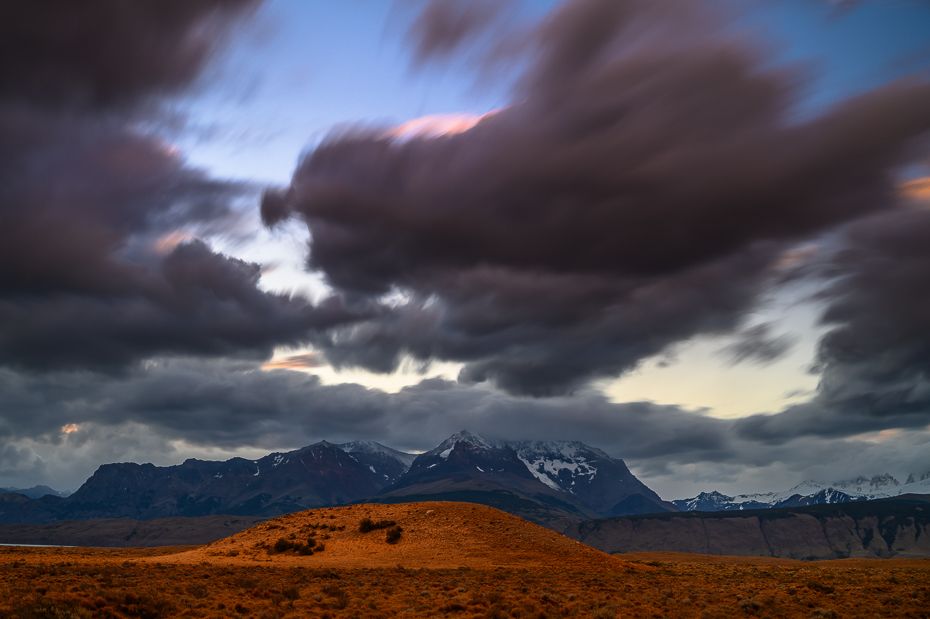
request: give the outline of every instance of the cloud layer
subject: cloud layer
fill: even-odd
[[[27,369],[68,368],[117,370],[151,356],[168,353],[270,357],[275,345],[308,342],[314,332],[358,317],[333,298],[316,307],[300,300],[259,290],[260,266],[217,254],[201,241],[176,242],[201,232],[236,226],[236,203],[254,191],[243,185],[212,179],[186,165],[172,147],[138,127],[160,118],[164,98],[189,86],[199,77],[238,20],[253,11],[258,2],[239,0],[152,1],[127,3],[101,0],[87,3],[15,4],[1,9],[0,40],[4,50],[0,88],[0,364]]]
[[[549,398],[517,398],[489,389],[432,378],[394,394],[350,384],[322,385],[316,377],[292,370],[260,371],[251,363],[176,358],[155,360],[120,377],[89,373],[60,372],[37,375],[0,370],[0,411],[35,411],[30,415],[0,414],[0,443],[10,446],[0,453],[0,475],[37,480],[43,467],[55,467],[58,481],[79,484],[102,462],[139,458],[171,463],[193,455],[222,460],[248,446],[257,454],[291,449],[324,439],[336,442],[365,438],[406,450],[427,450],[458,430],[467,429],[495,439],[581,440],[624,458],[666,492],[690,492],[695,482],[745,490],[759,477],[767,485],[796,483],[804,476],[823,476],[830,480],[857,474],[874,474],[874,467],[912,467],[912,473],[927,465],[925,454],[926,431],[877,440],[855,436],[857,427],[841,425],[827,437],[807,430],[785,441],[761,440],[744,432],[745,420],[721,420],[681,408],[644,402],[612,403],[596,392]],[[70,472],[63,469],[60,460],[80,460]],[[72,423],[78,428],[65,434],[63,428]]]
[[[766,284],[781,251],[850,220],[894,207],[893,170],[906,159],[913,140],[930,129],[930,84],[918,80],[897,82],[847,101],[816,118],[798,122],[794,109],[800,73],[771,66],[764,54],[726,33],[726,22],[707,16],[695,2],[576,0],[564,3],[528,37],[524,71],[516,83],[512,103],[460,133],[402,138],[363,130],[336,133],[304,158],[286,191],[265,193],[261,214],[269,226],[295,215],[306,222],[311,236],[309,267],[323,272],[336,290],[374,300],[395,290],[408,301],[321,344],[330,363],[390,372],[402,356],[466,362],[461,381],[490,382],[514,393],[549,395],[571,392],[597,377],[620,375],[643,359],[694,335],[735,330]],[[455,2],[430,4],[412,32],[423,36],[417,53],[453,50],[474,26],[470,17],[465,30],[422,27]]]

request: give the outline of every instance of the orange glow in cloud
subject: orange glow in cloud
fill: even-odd
[[[78,431],[80,429],[78,425],[73,423],[62,426],[61,432],[67,434]]]
[[[785,252],[781,255],[778,261],[775,265],[775,269],[779,270],[783,270],[808,261],[816,255],[818,250],[816,245],[811,244]]]
[[[261,367],[267,370],[274,369],[289,369],[296,370],[314,368],[324,365],[320,360],[317,353],[304,353],[306,354],[295,355],[279,359],[273,359]]]
[[[930,177],[926,177],[903,183],[900,187],[900,191],[901,195],[907,198],[930,199]]]
[[[872,443],[880,443],[897,438],[903,435],[903,431],[900,429],[887,429],[881,431],[859,435],[850,438],[849,440],[863,440]]]
[[[484,118],[494,115],[499,110],[493,110],[484,114],[479,115],[463,114],[448,114],[430,115],[410,120],[392,129],[385,132],[384,136],[401,139],[416,138],[433,138],[461,133],[469,130]]]
[[[154,251],[161,255],[165,255],[171,252],[178,244],[192,239],[195,235],[189,232],[176,230],[161,237],[154,242],[153,247]]]

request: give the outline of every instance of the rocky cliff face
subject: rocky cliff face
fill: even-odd
[[[685,513],[592,520],[570,527],[566,535],[608,553],[651,551],[679,552],[718,555],[761,556],[809,560],[848,558],[930,557],[930,495],[905,495],[894,499],[786,509],[772,509],[711,514]]]

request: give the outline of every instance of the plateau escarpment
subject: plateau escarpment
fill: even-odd
[[[930,557],[930,496],[906,495],[894,499],[788,509],[771,509],[731,512],[661,514],[590,520],[571,527],[565,532],[568,536],[608,553],[649,552],[676,552],[712,555],[738,555],[813,560],[853,558],[892,558]]]

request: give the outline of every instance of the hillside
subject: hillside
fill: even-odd
[[[755,556],[813,560],[856,558],[892,558],[930,557],[930,495],[906,495],[892,499],[805,507],[703,513],[689,512],[635,516],[591,520],[569,528],[565,535],[608,553],[651,552],[670,552],[718,555]]]
[[[304,511],[280,517],[201,548],[178,555],[170,560],[180,563],[197,563],[232,564],[344,568],[376,567],[439,568],[489,568],[496,567],[529,568],[553,566],[566,571],[596,570],[601,572],[625,569],[625,563],[564,536],[501,511],[483,505],[441,502],[391,505],[369,504]],[[403,530],[395,543],[386,542],[388,527],[362,533],[359,525],[365,517],[375,522],[392,521]],[[316,548],[322,542],[324,550],[302,555],[293,550],[275,552],[275,545],[281,539],[303,544],[312,539]]]

